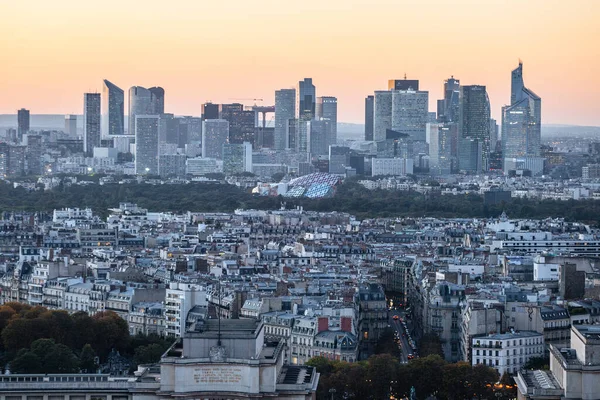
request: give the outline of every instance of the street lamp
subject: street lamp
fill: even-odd
[[[335,388],[331,388],[330,387],[329,392],[331,395],[331,400],[334,400],[334,396],[336,392],[336,389]]]

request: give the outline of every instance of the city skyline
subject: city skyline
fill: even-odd
[[[501,107],[510,100],[510,79],[506,75],[521,58],[526,66],[526,82],[545,100],[542,124],[600,125],[600,114],[593,95],[600,90],[600,80],[593,71],[600,57],[592,44],[600,3],[593,1],[582,1],[573,6],[557,2],[530,1],[526,3],[490,1],[483,5],[467,0],[458,3],[430,2],[403,4],[386,1],[348,3],[335,0],[322,4],[310,0],[294,7],[267,1],[230,7],[220,4],[202,5],[183,1],[177,7],[165,8],[152,1],[142,8],[110,1],[102,7],[64,0],[50,6],[41,2],[25,9],[21,4],[3,4],[0,8],[7,18],[0,31],[14,40],[4,42],[1,50],[6,61],[0,83],[0,113],[14,113],[23,106],[35,114],[81,114],[81,93],[100,91],[102,78],[109,79],[120,87],[161,85],[169,95],[166,111],[179,115],[200,115],[200,105],[209,100],[218,103],[232,103],[231,98],[262,98],[265,104],[274,104],[274,90],[293,86],[302,77],[312,77],[320,96],[337,96],[339,104],[339,122],[363,123],[364,99],[375,90],[385,90],[389,79],[419,79],[422,90],[429,91],[429,110],[436,110],[436,100],[442,98],[442,82],[453,74],[464,85],[484,85],[488,88],[493,118],[501,120]],[[404,24],[382,24],[381,17],[401,11],[414,17]],[[508,29],[516,5],[529,22],[516,31]],[[299,26],[308,20],[314,27],[301,37]],[[153,51],[145,51],[151,43],[161,43],[160,57]],[[385,51],[390,45],[402,42],[401,51]],[[156,22],[164,22],[169,29],[156,29]],[[569,85],[562,87],[555,83],[568,79]],[[73,39],[73,31],[79,30],[81,39]],[[235,33],[250,32],[250,38]],[[442,20],[455,21],[451,24],[441,24]],[[572,46],[572,42],[591,45]]]

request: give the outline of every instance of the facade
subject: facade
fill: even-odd
[[[129,93],[128,134],[133,136],[135,132],[136,115],[160,115],[164,113],[164,89],[160,87],[153,87],[148,89],[138,86],[134,86],[129,89]]]
[[[503,157],[507,158],[522,157],[540,157],[541,135],[541,98],[524,85],[523,76],[523,65],[520,61],[518,67],[511,74],[511,104],[502,108],[502,135]]]
[[[42,136],[38,135],[26,134],[26,169],[28,174],[37,175],[42,174],[43,167],[42,162],[43,147]]]
[[[472,365],[482,364],[496,369],[501,377],[505,373],[518,373],[531,358],[544,356],[545,348],[543,335],[537,332],[525,331],[519,332],[500,334],[495,334],[479,337],[472,338],[472,352],[471,361]]]
[[[18,124],[17,133],[19,141],[23,136],[29,132],[30,128],[30,110],[23,108],[17,111],[17,120]]]
[[[397,132],[409,135],[409,138],[414,141],[420,141],[424,142],[426,139],[426,127],[428,119],[428,102],[429,100],[427,91],[404,90],[394,90],[392,93],[392,116],[391,129]]]
[[[207,306],[206,292],[203,287],[193,284],[175,283],[171,283],[169,287],[166,291],[165,300],[165,315],[166,327],[165,331],[168,336],[180,337],[185,333],[188,314],[193,307],[198,306]]]
[[[459,129],[459,166],[460,170],[470,173],[475,173],[487,170],[489,156],[490,150],[489,146],[490,142],[490,105],[489,100],[485,86],[478,85],[460,86]]]
[[[275,117],[274,140],[274,150],[283,150],[290,147],[289,140],[289,131],[290,121],[295,120],[296,100],[296,89],[283,89],[275,91]]]
[[[252,144],[249,142],[245,142],[240,144],[235,144],[227,143],[223,145],[223,173],[226,175],[230,175],[239,174],[245,172],[252,172]]]
[[[331,130],[327,140],[328,141],[327,145],[335,145],[337,142],[337,98],[330,96],[323,96],[321,97],[317,97],[316,108],[316,119],[320,120],[324,119],[330,121]]]
[[[392,128],[392,91],[376,91],[374,94],[373,135],[373,141],[384,141],[387,137],[387,131]]]
[[[393,176],[403,176],[413,173],[413,160],[405,158],[372,158],[372,176],[384,176],[388,175]]]
[[[345,174],[347,165],[349,167],[349,159],[350,151],[349,147],[343,146],[329,146],[329,173],[334,174]]]
[[[404,91],[408,90],[419,91],[419,80],[409,80],[405,78],[403,79],[396,79],[388,80],[388,90],[404,90]]]
[[[65,126],[64,133],[72,137],[76,137],[77,135],[77,116],[75,115],[66,115],[65,118]]]
[[[235,103],[232,104],[223,104],[219,105],[219,118],[229,122],[229,133],[228,142],[234,144],[241,144],[247,142],[254,146],[255,138],[256,113],[251,110],[244,110],[243,104]]]
[[[103,138],[109,138],[114,135],[124,135],[124,91],[106,79],[103,82],[101,102],[101,130]]]
[[[229,134],[229,122],[222,119],[211,119],[209,120],[204,120],[202,127],[202,156],[205,158],[213,158],[221,160],[223,155],[223,145],[228,142]]]
[[[101,97],[100,93],[84,93],[84,99],[83,128],[84,150],[86,154],[92,154],[94,147],[100,147],[101,135]]]
[[[216,159],[212,158],[194,157],[196,158],[188,158],[186,161],[186,174],[194,176],[199,176],[214,173],[220,172],[221,170],[218,165]]]
[[[384,292],[382,286],[375,284],[365,284],[360,286],[354,298],[356,313],[358,320],[357,331],[359,343],[359,359],[366,359],[369,355],[373,353],[375,346],[380,336],[387,327],[388,323],[387,308],[387,304]]]
[[[158,159],[158,175],[165,177],[176,177],[180,178],[186,176],[186,156],[183,154],[159,154]]]
[[[135,124],[136,128],[135,137],[136,137],[135,158],[135,170],[136,174],[155,175],[159,173],[158,169],[160,118],[158,115],[137,115]]]
[[[370,95],[365,98],[365,134],[364,141],[373,141],[374,124],[373,126],[374,120],[374,96]]]
[[[325,119],[320,120],[313,120],[308,123],[308,133],[309,137],[308,141],[310,145],[309,151],[312,156],[327,155],[332,141],[331,137],[333,134],[334,124],[331,120]]]
[[[439,122],[446,123],[459,121],[459,113],[460,81],[452,76],[452,77],[444,81],[444,97],[442,100],[438,100],[437,106],[437,117]]]
[[[295,115],[297,119],[304,119],[309,121],[315,117],[316,105],[316,88],[312,82],[312,78],[306,78],[303,80],[298,82],[297,88],[295,92],[296,96],[296,113]]]
[[[429,166],[432,174],[446,175],[451,173],[455,170],[457,163],[458,137],[458,125],[454,123],[442,123],[440,124],[429,124]]]
[[[215,119],[219,119],[219,106],[220,105],[209,102],[202,104],[201,111],[203,120]]]

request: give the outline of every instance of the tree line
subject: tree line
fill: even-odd
[[[131,202],[153,211],[193,212],[231,212],[238,208],[276,210],[284,200],[288,207],[303,206],[306,210],[347,212],[360,218],[387,217],[445,217],[482,218],[497,217],[504,211],[512,218],[535,218],[562,217],[572,221],[581,221],[595,225],[600,225],[600,201],[589,199],[561,201],[516,198],[495,205],[485,204],[482,196],[476,193],[453,195],[442,195],[435,189],[426,195],[415,191],[369,190],[353,180],[348,180],[338,186],[334,197],[319,199],[297,198],[286,198],[279,196],[259,196],[236,186],[222,183],[206,182],[202,183],[153,185],[142,183],[91,185],[61,185],[51,190],[39,190],[29,191],[21,187],[16,188],[5,182],[0,182],[0,211],[49,211],[66,207],[89,207],[102,216],[107,216],[107,209],[115,207],[121,202]]]
[[[105,362],[113,349],[131,360],[132,365],[157,362],[172,342],[155,335],[147,336],[142,335],[130,336],[127,322],[114,312],[101,312],[91,316],[84,312],[68,313],[62,310],[52,310],[39,306],[33,306],[12,302],[0,306],[0,369],[7,367],[14,373],[42,373],[95,372],[100,364]]]

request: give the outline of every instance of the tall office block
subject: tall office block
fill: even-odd
[[[499,128],[496,120],[492,118],[491,120],[490,118],[490,152],[494,152],[497,150],[499,138]]]
[[[228,143],[229,133],[229,122],[221,119],[208,119],[203,121],[202,134],[202,157],[209,158],[222,159],[222,154],[223,144]]]
[[[336,144],[337,140],[337,98],[330,96],[323,96],[321,97],[317,97],[316,108],[316,113],[317,119],[325,119],[331,121],[330,128],[331,126],[331,130],[328,137],[328,145],[332,145]]]
[[[8,149],[8,156],[7,175],[15,177],[24,175],[26,172],[26,146],[16,145],[10,145]]]
[[[83,126],[84,152],[91,156],[94,147],[100,147],[101,137],[101,95],[98,93],[84,93],[84,116]]]
[[[255,141],[256,121],[256,113],[252,110],[244,110],[243,104],[236,103],[231,104],[223,104],[219,105],[219,118],[229,122],[229,143],[243,144],[241,143],[248,142],[254,145]]]
[[[32,175],[38,175],[42,174],[42,158],[43,149],[42,136],[38,135],[27,134],[25,137],[26,139],[26,152],[25,157],[27,174]]]
[[[77,116],[75,115],[65,115],[65,124],[64,133],[73,138],[77,137]]]
[[[330,147],[332,144],[329,139],[331,136],[331,132],[333,128],[333,122],[326,119],[321,120],[313,120],[308,123],[308,129],[309,139],[308,139],[310,147],[309,151],[312,156],[327,155]]]
[[[350,148],[346,146],[333,145],[329,147],[329,173],[336,174],[346,174],[346,168],[349,167]]]
[[[392,90],[392,130],[406,134],[414,141],[426,141],[426,126],[428,118],[428,91],[400,90]]]
[[[159,172],[158,164],[159,148],[160,116],[156,115],[137,115],[135,124],[136,128],[135,137],[136,141],[135,150],[135,173],[139,175],[143,174],[148,175],[157,175]]]
[[[17,129],[17,137],[19,141],[22,139],[23,135],[27,134],[30,129],[30,111],[24,108],[17,111],[18,128]]]
[[[201,108],[202,118],[203,120],[214,119],[219,119],[219,104],[216,104],[209,102],[202,104]]]
[[[104,79],[103,83],[102,94],[102,118],[101,129],[103,138],[108,138],[114,135],[124,135],[124,91],[109,81]]]
[[[459,143],[459,164],[460,170],[475,173],[487,170],[488,161],[490,150],[489,146],[490,142],[490,105],[488,95],[485,86],[477,85],[461,86],[460,90],[459,113],[459,128],[460,132]]]
[[[248,142],[245,142],[240,144],[235,144],[227,143],[223,144],[222,156],[223,162],[223,173],[227,175],[232,175],[247,172],[252,172],[252,144]]]
[[[290,121],[295,119],[296,89],[282,89],[275,92],[275,116],[274,139],[274,146],[275,150],[283,150],[290,147],[289,140],[289,131]]]
[[[158,159],[158,172],[160,176],[167,177],[175,177],[180,178],[186,176],[186,156],[183,154],[159,154]]]
[[[135,134],[135,117],[138,115],[159,115],[164,113],[164,89],[160,87],[153,87],[148,89],[138,86],[134,86],[129,89],[129,107],[128,134],[132,135]]]
[[[392,91],[376,91],[374,94],[374,109],[373,132],[373,141],[382,141],[386,140],[387,130],[392,129]]]
[[[367,141],[371,141],[374,140],[373,137],[374,128],[373,124],[374,118],[374,96],[370,95],[365,98],[365,135],[364,139]]]
[[[296,92],[296,116],[299,120],[302,117],[307,120],[313,119],[315,115],[316,101],[316,88],[312,82],[312,78],[305,78],[303,81],[299,81]]]
[[[523,64],[520,62],[518,67],[512,71],[511,78],[511,105],[503,107],[502,112],[502,138],[503,158],[524,157],[539,157],[540,153],[541,139],[541,98],[532,91],[524,86],[522,72]]]
[[[444,175],[451,174],[455,170],[457,162],[458,129],[458,125],[454,123],[439,123],[430,125],[429,160],[430,172],[435,175]]]
[[[405,78],[403,79],[396,79],[388,80],[388,90],[408,90],[419,91],[419,80],[409,80]]]
[[[442,100],[438,100],[437,105],[437,113],[438,121],[443,123],[452,122],[458,122],[459,114],[460,81],[452,76],[452,77],[444,81],[444,97]]]

